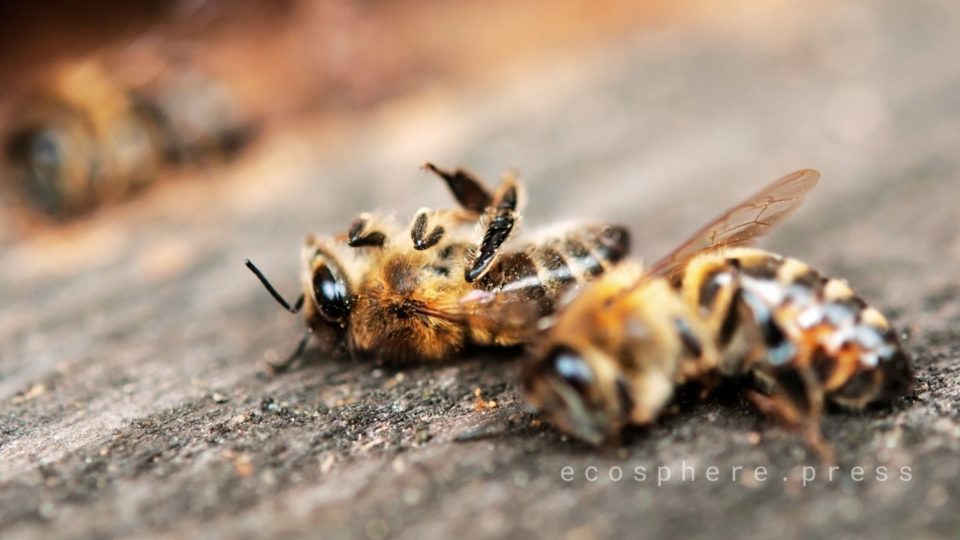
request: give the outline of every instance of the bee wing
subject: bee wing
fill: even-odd
[[[541,316],[541,310],[539,301],[516,294],[488,291],[475,289],[456,301],[449,303],[435,303],[418,307],[417,311],[424,315],[465,324],[477,331],[487,331],[502,336],[512,336],[511,341],[521,342],[531,338],[536,334]]]
[[[699,254],[724,248],[747,245],[758,238],[767,234],[796,210],[803,201],[804,197],[819,181],[820,172],[809,169],[803,169],[779,178],[757,193],[733,207],[703,227],[676,249],[659,260],[648,269],[647,276],[672,278],[679,274],[689,261]]]

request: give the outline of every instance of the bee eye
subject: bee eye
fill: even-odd
[[[334,322],[342,321],[347,315],[349,310],[347,290],[344,282],[336,277],[327,264],[320,264],[314,269],[312,282],[315,301],[321,315],[329,321]]]
[[[567,383],[579,393],[584,394],[589,386],[594,380],[594,375],[590,367],[581,355],[573,349],[566,347],[557,347],[549,354],[547,365],[551,368],[555,375]]]
[[[43,129],[23,132],[13,138],[8,148],[9,159],[28,175],[24,185],[30,197],[45,210],[54,213],[59,210],[61,202],[60,176],[64,163],[62,137],[53,129]]]

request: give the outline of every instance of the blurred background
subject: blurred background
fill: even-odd
[[[960,264],[960,69],[960,7],[946,0],[919,1],[519,0],[183,0],[127,2],[90,0],[48,3],[9,1],[0,6],[0,268],[0,527],[34,537],[86,532],[113,536],[145,531],[191,535],[211,523],[221,534],[310,532],[318,519],[345,536],[443,535],[467,525],[482,533],[567,532],[578,538],[614,537],[621,531],[697,532],[700,521],[685,518],[687,505],[709,516],[750,515],[725,531],[790,536],[793,525],[810,519],[823,535],[855,523],[886,534],[895,526],[937,537],[957,528],[948,510],[958,495],[956,385],[960,281],[950,269]],[[552,496],[560,464],[673,459],[680,454],[796,465],[803,456],[741,444],[753,417],[701,409],[685,419],[704,440],[675,427],[628,446],[623,455],[593,455],[543,428],[468,447],[450,442],[457,432],[483,421],[470,408],[477,387],[501,406],[489,415],[526,415],[510,367],[472,359],[448,369],[413,368],[404,375],[334,362],[265,382],[261,361],[288,353],[302,324],[281,313],[241,265],[250,256],[287,295],[298,289],[299,246],[305,233],[341,231],[361,211],[381,209],[407,216],[420,207],[452,204],[441,183],[419,169],[424,161],[470,168],[491,183],[507,168],[517,168],[529,186],[525,228],[564,219],[620,222],[632,227],[636,255],[649,259],[664,253],[717,213],[776,177],[804,166],[821,170],[824,179],[805,207],[766,244],[847,278],[916,337],[921,385],[935,396],[912,405],[894,444],[877,434],[885,416],[836,420],[833,435],[855,430],[840,446],[851,457],[916,463],[920,482],[866,494],[846,486],[793,494],[774,488],[724,498],[682,490],[684,505],[648,498],[636,486]],[[237,419],[268,408],[267,400],[314,416],[282,417],[252,428]],[[374,495],[335,488],[387,484]],[[433,518],[439,506],[461,508],[439,524]],[[444,462],[472,466],[443,477]],[[599,507],[610,520],[590,522]],[[398,456],[421,465],[412,473]],[[373,473],[389,463],[386,481]]]
[[[433,105],[432,93],[446,101],[475,85],[509,87],[508,81],[588,46],[617,39],[638,24],[665,19],[668,9],[616,1],[600,7],[569,0],[549,5],[534,2],[357,2],[336,0],[313,2],[249,0],[229,3],[213,1],[119,3],[108,1],[50,6],[17,1],[5,6],[5,36],[10,42],[0,57],[0,71],[7,83],[1,108],[7,128],[7,206],[32,208],[48,220],[65,221],[138,193],[162,177],[205,175],[211,170],[197,165],[222,165],[248,150],[261,130],[287,133],[308,131],[297,138],[305,147],[316,146],[317,130],[328,134],[360,124],[368,113],[405,99]],[[399,105],[408,111],[421,105]]]

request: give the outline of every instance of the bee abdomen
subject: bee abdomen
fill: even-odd
[[[538,303],[540,313],[544,315],[552,313],[561,297],[572,287],[600,275],[625,256],[629,249],[629,235],[625,228],[613,226],[597,226],[571,230],[561,237],[533,245],[526,250],[504,254],[477,284],[482,289],[510,295],[515,294]]]
[[[545,280],[549,282],[586,282],[608,270],[612,265],[625,257],[629,250],[629,234],[625,228],[616,226],[591,226],[569,231],[563,236],[535,247],[531,250],[546,272]]]
[[[791,318],[800,336],[812,351],[808,361],[824,390],[826,397],[836,404],[849,408],[860,409],[873,402],[888,401],[906,393],[912,385],[913,376],[909,361],[896,334],[882,314],[862,300],[841,280],[821,278],[821,286],[809,289],[810,295],[792,299]]]
[[[548,294],[538,272],[538,266],[530,253],[523,251],[504,254],[486,274],[477,282],[477,286],[484,290],[496,292],[507,297],[517,296],[519,300],[526,302],[531,301],[536,302],[540,312],[544,314],[552,312],[553,304],[552,299]]]
[[[541,278],[545,285],[548,297],[557,302],[574,286],[591,280],[610,270],[615,263],[623,259],[629,251],[630,238],[627,229],[617,226],[591,226],[569,231],[566,235],[543,245],[537,245],[531,250],[531,254],[538,263]]]
[[[725,360],[725,372],[750,371],[760,375],[784,368],[809,369],[827,399],[847,408],[861,408],[872,402],[887,400],[903,394],[911,386],[913,378],[908,359],[892,329],[881,313],[864,302],[841,280],[827,278],[803,262],[758,250],[746,249],[704,258],[690,265],[683,281],[685,293],[713,323],[717,343]]]

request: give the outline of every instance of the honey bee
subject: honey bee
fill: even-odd
[[[528,400],[557,428],[593,444],[616,438],[625,426],[650,424],[661,415],[680,384],[698,383],[708,390],[720,379],[747,376],[758,390],[747,394],[759,410],[801,433],[825,460],[832,460],[831,447],[822,440],[819,418],[826,404],[857,410],[904,395],[912,387],[913,377],[909,360],[885,316],[856,296],[845,281],[826,277],[799,260],[744,246],[769,231],[795,210],[820,178],[816,171],[803,170],[784,176],[705,226],[677,249],[648,269],[627,260],[585,288],[555,316],[534,360],[524,368],[523,383]]]
[[[90,211],[99,205],[121,199],[154,182],[163,167],[230,157],[248,141],[254,130],[252,123],[240,117],[228,93],[220,84],[196,70],[188,68],[161,71],[146,84],[134,86],[126,85],[112,76],[103,62],[88,60],[66,66],[55,73],[22,104],[6,148],[12,187],[20,200],[50,218],[65,219]]]
[[[246,263],[276,300],[293,314],[303,309],[308,329],[293,355],[286,362],[273,366],[282,369],[300,356],[312,336],[331,346],[343,347],[354,357],[373,357],[394,362],[439,361],[453,356],[468,346],[510,346],[527,343],[535,331],[538,319],[553,312],[560,298],[574,287],[603,273],[629,252],[629,234],[622,226],[605,225],[569,227],[534,240],[512,242],[518,228],[524,193],[522,183],[510,172],[493,193],[480,180],[464,170],[446,171],[428,163],[424,167],[444,180],[460,208],[440,210],[420,209],[407,228],[385,215],[365,213],[356,218],[345,233],[332,236],[308,236],[301,251],[303,292],[293,306],[284,300],[250,261]]]

